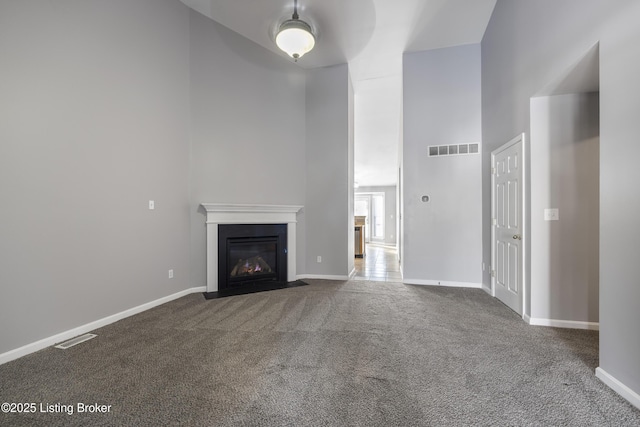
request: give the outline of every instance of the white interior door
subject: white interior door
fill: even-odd
[[[523,241],[523,175],[523,155],[524,133],[492,153],[492,238],[492,284],[494,295],[517,313],[522,315],[524,302],[523,279],[524,250]]]

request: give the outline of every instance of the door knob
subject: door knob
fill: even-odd
[[[513,235],[513,239],[518,240],[522,240],[521,236],[519,235]]]

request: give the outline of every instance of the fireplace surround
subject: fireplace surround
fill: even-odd
[[[207,230],[207,292],[218,292],[220,281],[219,250],[219,238],[220,226],[228,224],[243,225],[274,225],[279,224],[286,227],[286,273],[282,271],[282,277],[291,282],[296,280],[296,234],[297,214],[303,206],[283,205],[261,205],[202,203],[201,205],[207,212],[206,226]]]

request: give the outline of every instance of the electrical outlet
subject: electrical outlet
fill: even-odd
[[[168,270],[168,277],[169,279],[173,279],[174,277],[174,271],[175,270],[172,269]]]
[[[321,256],[317,256],[317,263],[322,263],[322,258]]]
[[[153,200],[149,200],[149,210],[154,210],[155,208],[155,202]]]

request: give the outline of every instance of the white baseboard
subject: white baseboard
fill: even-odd
[[[572,321],[564,320],[550,319],[536,318],[532,318],[526,314],[522,317],[528,324],[538,326],[544,326],[562,328],[576,329],[591,330],[599,330],[599,323],[597,322]]]
[[[612,376],[600,367],[599,366],[596,370],[596,377],[613,390],[628,401],[634,406],[640,410],[640,394],[634,391]]]
[[[105,326],[115,322],[142,312],[192,293],[205,292],[207,287],[197,287],[184,290],[179,292],[121,312],[69,330],[7,352],[0,354],[0,365],[11,361],[75,337]]]
[[[297,278],[298,280],[311,279],[333,280],[337,280],[342,281],[350,280],[350,277],[346,275],[342,276],[343,275],[320,275],[308,274],[304,274],[302,275],[298,275]]]
[[[405,284],[418,285],[434,286],[451,287],[458,287],[480,289],[484,286],[480,283],[462,282],[458,282],[435,280],[424,280],[403,278],[402,282]]]
[[[483,283],[482,288],[485,292],[491,296],[493,296],[492,290],[491,287],[484,286],[484,284]]]
[[[349,275],[349,280],[353,279],[357,273],[356,269],[354,268],[356,267],[354,267]]]

